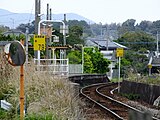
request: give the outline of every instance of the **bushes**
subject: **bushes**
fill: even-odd
[[[81,112],[78,107],[78,99],[75,95],[73,86],[72,86],[68,80],[63,78],[54,76],[50,74],[39,72],[34,70],[34,64],[31,63],[30,65],[25,65],[24,75],[25,79],[24,78],[25,86],[25,99],[26,99],[25,103],[27,106],[27,113],[26,120],[42,120],[40,119],[45,120],[44,119],[48,120],[71,119],[75,119],[82,118],[82,116]],[[0,69],[0,94],[1,98],[5,99],[6,100],[13,105],[13,108],[8,112],[7,113],[2,111],[3,114],[0,114],[0,118],[4,117],[7,120],[11,120],[9,119],[15,120],[19,119],[19,115],[18,115],[17,111],[19,104],[19,91],[20,71],[20,67],[13,67],[6,62],[0,66],[4,70]],[[5,62],[1,59],[0,60],[1,62]]]

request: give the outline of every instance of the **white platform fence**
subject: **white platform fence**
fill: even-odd
[[[36,67],[37,72],[38,71],[45,72],[50,72],[56,75],[68,75],[69,73],[69,63],[68,59],[34,59],[34,63]]]

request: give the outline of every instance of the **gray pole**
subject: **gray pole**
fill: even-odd
[[[38,0],[35,0],[35,34],[39,33],[38,32]]]
[[[82,75],[84,72],[84,48],[82,44]]]
[[[64,14],[64,18],[65,28],[62,29],[64,29],[64,33],[63,37],[64,41],[64,47],[66,44],[66,14]],[[64,50],[64,60],[66,57],[66,50]]]
[[[158,36],[159,38],[158,30],[157,33],[157,58],[159,58],[159,51],[158,40],[159,42]]]
[[[108,36],[107,38],[108,26],[106,31],[106,33],[105,31],[107,41],[106,42],[106,49],[108,52]]]
[[[119,57],[119,70],[118,74],[119,72],[118,77],[118,93],[120,93],[120,67],[121,57]]]
[[[26,27],[26,62],[28,65],[28,39],[29,39],[28,35],[29,31],[28,27]]]
[[[42,1],[38,0],[35,0],[35,34],[38,34],[38,24],[40,20],[40,7],[41,3],[40,2]]]
[[[49,20],[49,4],[47,4],[47,14],[46,19]]]
[[[50,7],[49,12],[49,16],[50,16],[49,20],[52,20],[52,9]],[[48,50],[48,57],[50,60],[51,56],[51,50]],[[47,44],[51,45],[52,37],[51,37],[49,38],[49,43]],[[51,35],[52,36],[52,32],[51,34]],[[52,31],[52,27],[51,30]]]
[[[46,59],[48,59],[48,44],[49,38],[46,38]],[[47,14],[46,19],[49,20],[49,4],[47,4]],[[47,25],[49,29],[48,22],[47,24]]]
[[[38,3],[38,15],[39,13],[38,18],[38,23],[40,20],[41,8],[41,0],[39,0]]]
[[[35,0],[35,34],[38,34],[38,26],[40,19],[40,13],[41,1],[39,0]],[[36,51],[34,51],[34,54],[35,58],[38,58],[38,52]]]
[[[63,28],[64,30],[64,47],[66,44],[66,14],[64,14],[64,18],[65,28]]]
[[[52,20],[52,9],[50,7],[50,20]]]

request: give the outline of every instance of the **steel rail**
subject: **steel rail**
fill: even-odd
[[[112,97],[109,97],[109,96],[105,95],[99,91],[99,89],[103,88],[103,87],[105,87],[105,85],[104,86],[101,86],[96,88],[96,91],[98,94],[108,99],[110,99],[111,101],[119,103],[120,104],[127,107],[130,109],[134,111],[139,112],[140,114],[144,114],[145,113],[129,105],[114,99]],[[158,118],[152,116],[152,118],[153,120],[159,120]],[[117,88],[115,88],[113,90],[110,91],[111,94],[113,94],[113,91],[117,90]],[[107,86],[107,85],[106,86]]]
[[[80,93],[85,97],[97,105],[101,108],[102,108],[106,111],[111,114],[115,117],[117,118],[115,119],[124,120],[124,118],[117,114],[117,113],[106,107],[100,103],[96,101],[87,95],[86,96],[85,89],[93,87],[96,87],[97,86],[96,90],[96,94],[98,94],[100,96],[105,97],[103,98],[108,99],[115,103],[128,108],[129,109],[137,112],[141,114],[145,113],[139,110],[124,103],[114,99],[113,98],[106,95],[105,95],[99,91],[101,88],[117,84],[118,83],[97,83],[99,84],[94,84],[84,87],[80,90]],[[152,117],[153,120],[159,120],[158,118]],[[117,89],[115,88],[109,92],[113,93],[114,89],[115,90]]]
[[[86,95],[83,91],[84,89],[92,87],[106,84],[107,83],[97,83],[99,84],[94,84],[84,87],[80,90],[80,93],[94,103],[105,110],[106,111],[113,115],[115,117],[117,118],[115,119],[122,120],[124,119],[117,114],[111,110],[104,106],[100,103],[96,101],[90,97]],[[110,84],[112,83],[108,84],[108,85],[112,85]]]

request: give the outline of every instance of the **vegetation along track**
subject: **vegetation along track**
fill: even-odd
[[[129,118],[129,111],[132,110],[138,112],[140,114],[144,113],[130,106],[119,101],[114,99],[111,97],[111,93],[110,91],[116,88],[119,85],[116,83],[102,83],[98,84],[95,84],[87,86],[82,88],[81,91],[80,91],[82,95],[91,101],[99,107],[99,108],[104,110],[107,116],[107,120],[109,116],[112,119],[124,120],[128,120]],[[105,95],[101,92],[103,91],[103,93],[105,89],[105,92],[106,90]],[[153,120],[157,119],[155,118],[153,118]]]

